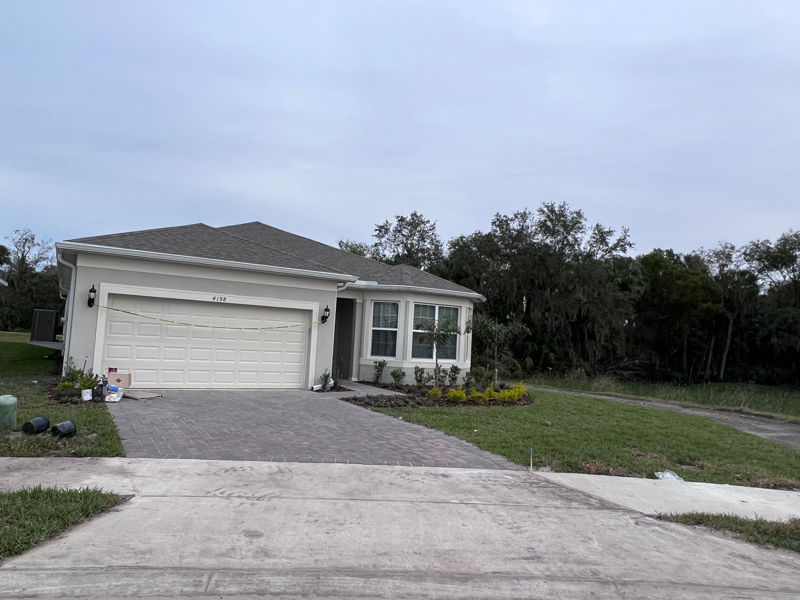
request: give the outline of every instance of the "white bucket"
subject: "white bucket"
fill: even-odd
[[[82,400],[85,401],[91,401],[93,396],[93,390],[91,389],[86,389],[82,390]]]

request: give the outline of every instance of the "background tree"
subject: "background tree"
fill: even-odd
[[[415,211],[408,216],[396,215],[393,223],[387,220],[382,224],[376,224],[373,237],[377,240],[372,244],[347,239],[339,240],[338,245],[340,249],[365,257],[395,265],[405,264],[424,270],[430,270],[444,259],[443,246],[436,230],[436,222],[428,219]]]
[[[48,309],[61,311],[64,305],[59,293],[57,269],[55,265],[54,249],[51,240],[37,238],[35,234],[28,229],[16,230],[8,237],[10,244],[7,262],[9,266],[8,277],[9,286],[0,288],[0,330],[19,329],[30,329],[34,309]]]
[[[588,222],[583,212],[564,204],[544,203],[534,211],[526,209],[506,215],[495,214],[487,230],[460,235],[450,240],[444,253],[433,223],[416,213],[376,226],[375,245],[353,243],[352,251],[368,255],[371,250],[386,262],[413,264],[484,295],[487,302],[476,304],[473,320],[473,359],[476,365],[496,367],[509,376],[520,371],[578,371],[615,377],[692,383],[711,379],[800,384],[800,232],[790,231],[774,242],[759,240],[738,248],[724,242],[716,248],[684,254],[661,248],[635,257],[628,255],[633,247],[627,228],[615,229]]]
[[[789,381],[798,382],[800,370],[800,232],[790,230],[779,237],[774,244],[767,240],[758,240],[747,245],[742,253],[750,268],[758,277],[762,285],[756,324],[756,339],[758,343],[759,358],[754,377],[773,383]]]
[[[511,350],[520,362],[538,368],[594,368],[603,356],[616,354],[624,338],[624,323],[631,310],[632,286],[625,287],[620,279],[620,260],[632,245],[625,229],[619,234],[600,225],[588,226],[583,211],[572,210],[565,204],[544,203],[535,213],[526,209],[510,215],[495,215],[489,233],[477,232],[450,240],[448,257],[452,280],[483,294],[488,300],[476,310],[500,323],[520,323],[530,331],[530,335],[517,337],[511,344]]]
[[[379,253],[374,246],[364,242],[360,242],[350,239],[342,239],[337,242],[339,249],[349,252],[353,254],[374,260],[381,261],[383,257]]]
[[[0,278],[3,278],[3,280],[7,280],[6,270],[10,257],[10,252],[8,248],[0,243]]]
[[[533,363],[522,365],[518,362],[511,349],[511,345],[515,340],[530,335],[530,331],[524,324],[517,322],[503,323],[484,315],[477,313],[469,321],[467,327],[472,334],[472,360],[475,365],[484,366],[490,371],[497,369],[502,376],[519,376],[523,371],[524,367],[531,368]]]
[[[758,280],[754,273],[747,268],[742,251],[729,243],[720,243],[717,248],[707,251],[699,251],[708,269],[709,274],[719,286],[722,293],[721,304],[723,313],[727,319],[724,341],[717,376],[719,380],[724,380],[731,346],[737,326],[741,332],[746,326],[744,321],[755,313],[759,292]],[[705,380],[708,380],[712,370],[716,333],[711,338],[707,359]]]

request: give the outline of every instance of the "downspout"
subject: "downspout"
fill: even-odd
[[[64,359],[62,369],[62,377],[66,372],[70,356],[69,352],[70,346],[72,318],[74,306],[74,293],[76,285],[76,278],[77,272],[76,265],[69,263],[62,258],[62,252],[57,253],[57,262],[71,269],[70,286],[65,307],[65,320],[63,328],[64,349],[63,354]],[[61,297],[61,285],[59,281],[59,292]]]

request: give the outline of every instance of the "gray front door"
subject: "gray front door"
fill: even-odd
[[[351,378],[354,334],[354,319],[355,301],[350,299],[340,299],[336,301],[335,329],[334,336],[334,362],[333,367],[338,368],[341,378]]]

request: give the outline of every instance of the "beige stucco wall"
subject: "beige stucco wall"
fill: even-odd
[[[316,345],[309,350],[314,353],[314,366],[313,381],[306,383],[309,388],[324,371],[331,368],[335,322],[336,282],[325,280],[189,265],[181,265],[157,261],[83,254],[77,256],[77,271],[74,308],[69,324],[70,346],[69,353],[76,365],[82,366],[86,355],[90,366],[95,364],[95,351],[98,317],[101,309],[88,307],[86,300],[88,291],[93,284],[98,291],[103,283],[178,291],[203,292],[209,295],[226,295],[317,303],[320,312],[327,306],[331,306],[332,314],[327,324],[311,325],[317,328]]]

